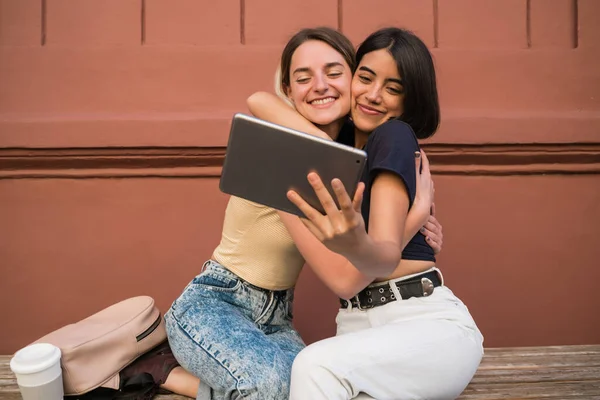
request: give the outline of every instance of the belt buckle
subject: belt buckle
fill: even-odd
[[[433,293],[434,289],[434,285],[432,281],[425,277],[421,279],[422,291],[423,297],[425,297],[429,296]]]

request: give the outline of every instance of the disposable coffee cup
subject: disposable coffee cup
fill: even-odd
[[[16,352],[10,362],[10,367],[16,377],[17,381],[23,400],[62,400],[64,395],[61,365],[60,362],[61,356],[61,352],[59,348],[53,345],[46,343],[37,343],[26,347]]]

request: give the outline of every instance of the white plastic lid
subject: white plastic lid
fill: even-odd
[[[37,343],[26,347],[16,352],[10,362],[10,369],[16,374],[24,375],[37,373],[45,370],[60,362],[61,352],[59,348],[51,344],[45,343]]]

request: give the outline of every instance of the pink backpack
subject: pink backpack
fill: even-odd
[[[147,296],[140,296],[127,299],[106,308],[76,323],[65,326],[37,340],[36,343],[41,342],[50,343],[60,348],[62,355],[61,362],[65,396],[87,393],[97,388],[104,388],[117,390],[121,388],[120,372],[139,357],[166,340],[166,333],[163,319],[152,298]]]

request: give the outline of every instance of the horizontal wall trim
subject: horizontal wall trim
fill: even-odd
[[[226,147],[146,147],[142,148],[52,148],[38,149],[10,148],[0,149],[0,179],[22,179],[26,178],[41,179],[55,178],[76,179],[103,178],[147,178],[151,177],[174,178],[188,178],[219,177],[226,152]],[[560,174],[600,174],[600,143],[573,143],[569,144],[531,144],[477,145],[431,144],[423,146],[430,160],[433,174],[446,175],[519,175]]]
[[[232,116],[236,110],[222,110],[211,112],[168,112],[142,113],[58,114],[54,113],[37,115],[31,114],[19,115],[0,113],[0,148],[98,148],[121,147],[129,148],[152,147],[223,147],[227,144]],[[488,144],[501,145],[507,143],[516,144],[553,143],[595,143],[599,141],[600,121],[600,111],[570,111],[556,112],[548,110],[543,112],[506,110],[467,110],[445,108],[439,131],[427,142],[431,144],[449,144],[459,146],[466,144]]]

